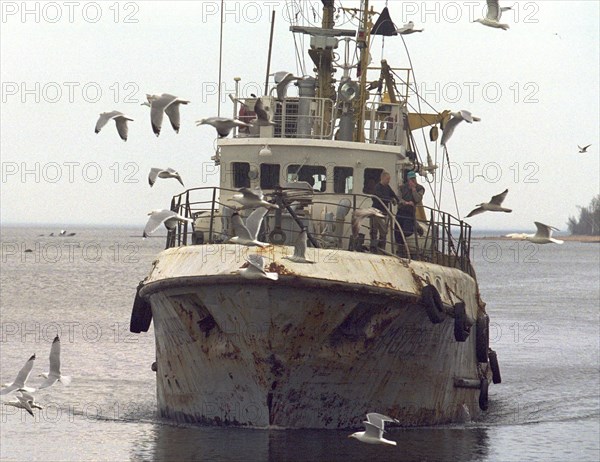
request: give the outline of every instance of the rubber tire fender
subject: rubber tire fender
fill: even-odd
[[[478,316],[476,322],[476,353],[477,361],[481,363],[488,363],[489,336],[489,329],[490,319],[486,312]]]
[[[479,405],[480,409],[484,411],[488,410],[488,393],[489,383],[487,379],[488,378],[482,378],[480,382]]]
[[[437,324],[442,322],[445,318],[445,314],[443,310],[443,305],[440,294],[436,288],[432,285],[426,285],[422,290],[421,302],[424,306],[427,314],[430,320],[433,324]]]
[[[501,377],[497,355],[495,351],[490,348],[488,353],[489,357],[489,362],[492,373],[492,379],[494,384],[501,384]]]
[[[135,333],[147,332],[150,326],[152,319],[151,305],[149,301],[139,295],[140,286],[138,286],[132,309],[130,321],[130,332]]]
[[[465,342],[469,335],[470,331],[467,321],[465,306],[465,303],[461,301],[454,305],[454,313],[455,317],[454,322],[454,337],[457,342]]]

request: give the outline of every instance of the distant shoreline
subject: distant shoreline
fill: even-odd
[[[571,242],[594,243],[600,243],[600,236],[568,235],[569,236],[554,235],[555,238],[566,241]],[[512,240],[516,241],[521,239],[515,239],[504,236],[472,236],[471,239],[476,240]]]

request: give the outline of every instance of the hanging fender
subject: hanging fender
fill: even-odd
[[[444,306],[438,291],[433,285],[428,285],[422,288],[421,303],[425,308],[427,314],[430,320],[434,324],[440,323],[445,319],[445,314],[443,310]]]
[[[457,342],[464,342],[468,338],[470,331],[470,327],[467,320],[465,307],[465,303],[461,301],[454,305],[454,337]]]

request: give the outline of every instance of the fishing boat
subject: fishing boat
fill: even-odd
[[[366,0],[353,12],[358,20],[356,29],[334,28],[334,0],[323,0],[322,27],[291,26],[291,32],[310,39],[309,55],[316,70],[315,76],[274,73],[263,95],[234,95],[232,112],[248,124],[219,139],[213,160],[220,168],[220,186],[191,188],[172,198],[170,209],[194,222],[182,222],[167,235],[166,249],[158,255],[148,275],[138,286],[131,317],[131,332],[147,332],[153,321],[156,349],[157,407],[160,416],[180,422],[258,427],[338,429],[356,426],[367,412],[385,413],[407,426],[443,424],[464,421],[466,412],[475,419],[488,407],[488,384],[501,382],[496,355],[489,347],[489,322],[470,257],[471,228],[467,223],[440,209],[436,191],[427,192],[424,201],[433,206],[417,205],[411,234],[398,222],[395,203],[384,204],[372,191],[384,171],[391,173],[390,187],[396,191],[414,171],[423,184],[431,183],[439,167],[427,152],[419,152],[413,133],[426,130],[433,146],[450,117],[450,111],[419,112],[412,100],[420,101],[410,68],[393,67],[385,60],[370,62],[369,46],[385,14],[373,12]],[[234,242],[234,221],[247,218],[254,210],[235,201],[240,192],[256,194],[268,202],[256,239],[266,245],[250,246]],[[246,277],[244,268],[257,262],[254,255],[261,255],[266,277]],[[376,218],[383,221],[388,232],[371,239]],[[383,218],[373,215],[359,221],[375,204],[382,204]],[[269,122],[258,123],[257,111],[265,109]],[[291,81],[297,88],[297,96],[286,90]]]

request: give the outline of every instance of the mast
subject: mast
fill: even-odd
[[[357,37],[357,45],[360,51],[360,71],[359,98],[357,99],[355,135],[355,141],[360,142],[365,142],[364,131],[364,114],[367,97],[366,86],[367,71],[369,55],[369,49],[368,45],[370,25],[369,19],[372,12],[368,12],[369,4],[369,0],[361,0],[362,5],[360,9],[362,16]]]
[[[316,48],[311,48],[308,52],[317,69],[317,82],[316,97],[321,98],[326,98],[335,101],[336,97],[336,91],[333,82],[333,75],[334,71],[333,62],[333,51],[330,47]],[[332,30],[334,26],[334,0],[321,0],[323,5],[322,28],[328,30]],[[331,130],[330,123],[332,116],[332,108],[326,107],[323,119],[324,126],[323,133],[327,133]]]

